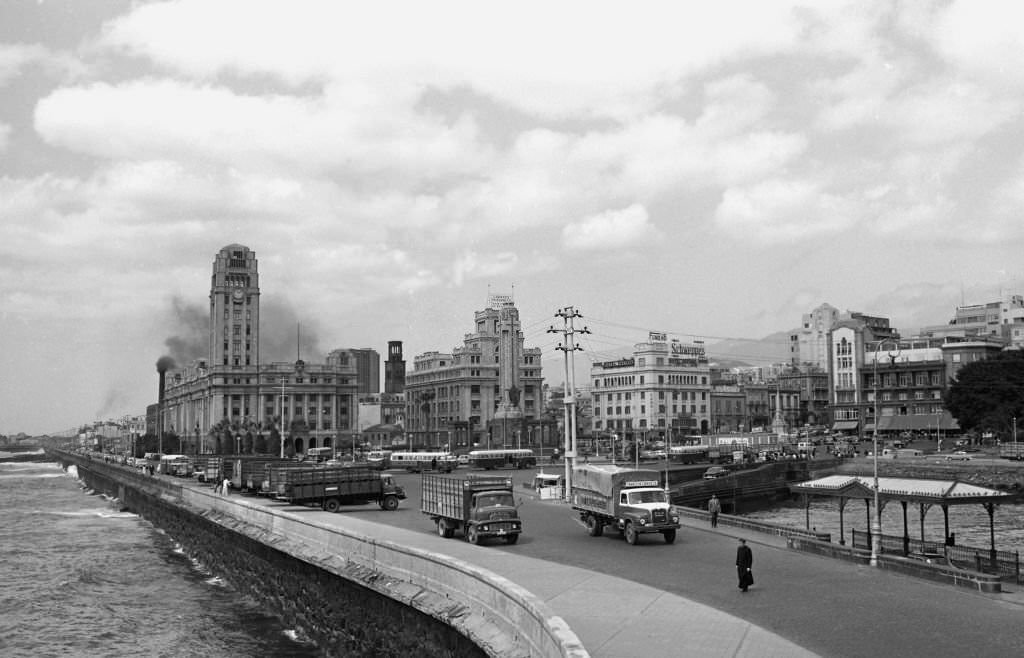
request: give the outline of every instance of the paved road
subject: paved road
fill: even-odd
[[[1002,599],[848,563],[811,556],[771,545],[755,533],[746,535],[754,550],[755,587],[747,594],[740,594],[734,583],[735,530],[685,527],[674,545],[666,545],[660,535],[644,536],[638,546],[630,546],[613,532],[599,538],[589,537],[564,503],[538,500],[531,495],[521,495],[525,532],[518,545],[493,544],[489,550],[509,552],[610,574],[667,591],[738,616],[824,656],[905,656],[1024,655],[1024,633],[1019,632],[1024,606]],[[372,506],[353,508],[342,513],[433,535],[435,526],[419,511],[419,475],[395,474],[411,495],[396,513],[383,512]],[[528,479],[530,472],[507,472],[517,480],[516,492],[526,492],[518,483]]]

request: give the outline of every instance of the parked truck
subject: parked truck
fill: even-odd
[[[583,464],[575,467],[572,472],[571,491],[571,504],[592,537],[602,536],[605,526],[614,528],[623,534],[629,544],[635,545],[640,534],[661,533],[666,543],[674,543],[679,526],[679,518],[669,503],[667,493],[660,485],[660,473],[654,470],[636,469],[604,464]]]
[[[342,505],[354,505],[375,502],[384,510],[392,511],[398,508],[400,499],[406,498],[405,490],[395,483],[391,475],[366,467],[306,467],[302,468],[270,466],[270,480],[276,483],[274,498],[298,505],[318,505],[328,512],[338,512]]]
[[[1000,445],[1000,458],[1015,460],[1019,461],[1024,460],[1024,442],[1005,442]]]
[[[522,531],[522,523],[514,500],[512,479],[507,477],[455,477],[424,473],[422,479],[421,511],[429,516],[436,523],[438,535],[450,539],[457,530],[462,530],[466,539],[473,545],[488,537],[500,537],[508,544],[516,543]]]
[[[294,460],[265,455],[246,455],[242,456],[224,457],[224,471],[230,479],[232,487],[248,493],[259,493],[266,478],[265,470],[269,465],[288,464],[294,464]]]

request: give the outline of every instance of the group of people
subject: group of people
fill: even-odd
[[[219,493],[225,496],[228,496],[230,491],[230,480],[226,478],[222,482],[218,482],[214,487],[214,492]]]
[[[737,569],[738,585],[739,589],[744,593],[748,592],[750,586],[754,584],[752,573],[752,561],[753,563],[752,551],[746,543],[746,539],[740,538],[737,550],[735,564]],[[712,528],[718,528],[718,518],[721,511],[721,502],[714,493],[708,503],[708,510],[710,517],[710,523]]]

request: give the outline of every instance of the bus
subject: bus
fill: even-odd
[[[393,452],[390,457],[392,468],[403,468],[409,472],[434,471],[442,471],[448,474],[457,467],[457,457],[451,453],[443,451],[422,451],[418,452]]]
[[[317,448],[310,448],[305,451],[305,459],[308,461],[322,462],[334,458],[334,451],[333,447],[319,447]]]
[[[381,470],[385,470],[391,468],[391,462],[392,450],[372,450],[367,454],[366,461],[372,467]]]
[[[489,470],[497,468],[512,467],[519,469],[536,467],[537,460],[532,450],[528,449],[495,449],[491,450],[474,450],[469,452],[469,466]]]
[[[707,445],[683,445],[669,447],[668,454],[669,460],[680,463],[689,464],[709,461],[710,457],[710,447]]]

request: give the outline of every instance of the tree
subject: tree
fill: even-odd
[[[1024,412],[1024,351],[1008,350],[990,358],[969,363],[960,369],[945,395],[944,403],[964,431],[995,431],[1005,435],[1011,433],[1014,418],[1020,418]]]

